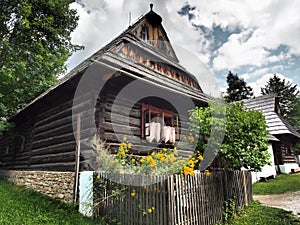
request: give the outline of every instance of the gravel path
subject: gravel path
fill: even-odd
[[[288,211],[292,211],[293,213],[299,217],[300,217],[300,191],[297,191],[297,192],[282,194],[274,195],[254,195],[254,199],[259,201],[260,202],[264,205],[274,207],[280,208]]]

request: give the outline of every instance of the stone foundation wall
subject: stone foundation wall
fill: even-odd
[[[0,178],[10,181],[18,185],[22,185],[28,188],[32,189],[36,191],[54,198],[58,198],[65,202],[72,202],[73,198],[74,173],[75,172],[63,172],[41,171],[24,171],[4,170],[0,170]]]

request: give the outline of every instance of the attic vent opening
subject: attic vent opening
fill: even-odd
[[[144,25],[141,27],[140,37],[141,39],[147,41],[148,37],[147,27]]]

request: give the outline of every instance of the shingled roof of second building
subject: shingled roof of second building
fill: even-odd
[[[254,99],[243,100],[245,107],[249,109],[258,110],[262,112],[266,119],[267,124],[269,132],[272,135],[286,134],[290,134],[300,139],[300,135],[293,126],[292,126],[281,116],[277,107],[278,107],[276,97],[275,95],[264,95],[266,96],[261,96],[257,97]]]

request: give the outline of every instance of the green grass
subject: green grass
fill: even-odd
[[[266,182],[259,182],[254,184],[253,187],[253,194],[261,195],[276,194],[281,194],[285,193],[290,192],[300,191],[300,174],[281,174],[276,177],[276,179],[270,180]]]
[[[35,192],[31,190],[26,189],[20,186],[16,186],[6,181],[0,180],[0,224],[7,225],[23,225],[52,224],[73,225],[77,224],[84,225],[97,224],[92,219],[85,218],[78,213],[74,205],[65,204],[59,201],[40,194]]]
[[[285,210],[269,207],[264,206],[259,203],[259,202],[255,201],[246,208],[240,212],[237,219],[235,219],[225,225],[300,225],[300,221],[294,216],[293,216],[291,212],[283,211]]]

